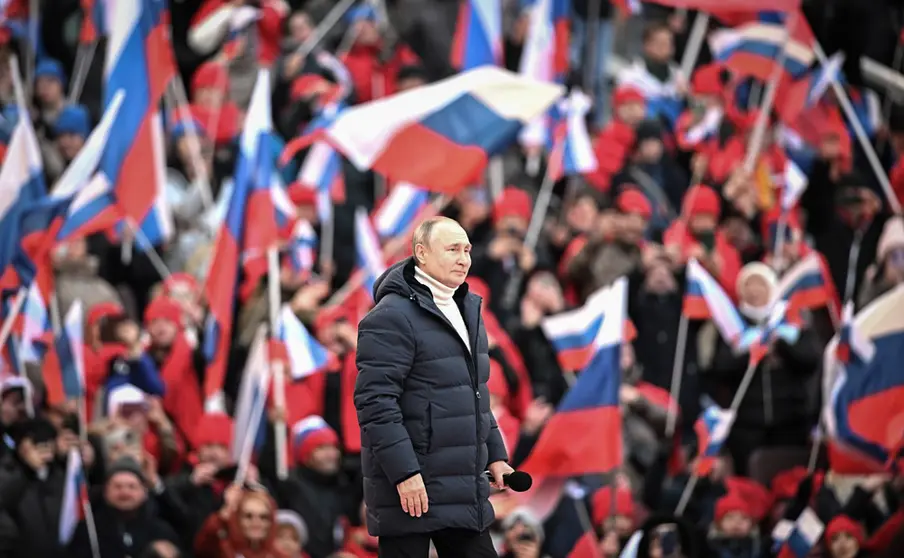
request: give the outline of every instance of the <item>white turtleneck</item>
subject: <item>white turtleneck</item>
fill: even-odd
[[[415,276],[416,280],[428,288],[432,294],[434,302],[439,309],[452,325],[470,351],[470,345],[468,331],[461,312],[453,298],[456,290],[441,283],[427,274],[419,267],[415,265]]]

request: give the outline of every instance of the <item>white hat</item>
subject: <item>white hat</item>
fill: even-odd
[[[295,530],[298,535],[300,543],[303,548],[308,541],[308,530],[305,522],[299,514],[291,510],[278,510],[276,516],[276,521],[277,525],[289,525]]]
[[[778,281],[776,273],[767,265],[761,262],[752,262],[745,265],[739,272],[736,283],[736,288],[739,292],[750,277],[758,276],[766,282],[770,289],[770,294],[777,287]]]
[[[112,389],[109,394],[107,404],[107,416],[112,417],[118,413],[120,406],[127,405],[142,404],[147,402],[146,395],[143,391],[131,384],[123,384]]]

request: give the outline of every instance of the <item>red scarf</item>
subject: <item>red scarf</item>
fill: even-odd
[[[173,344],[167,357],[161,366],[161,376],[165,386],[165,395],[163,401],[164,410],[170,416],[177,427],[192,447],[197,447],[195,440],[197,427],[204,412],[201,390],[193,364],[193,349],[181,332]]]

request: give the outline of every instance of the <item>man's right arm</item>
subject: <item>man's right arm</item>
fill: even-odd
[[[395,485],[419,473],[420,469],[409,435],[403,424],[403,419],[399,401],[404,389],[404,382],[413,365],[415,352],[414,330],[405,316],[393,309],[377,309],[365,317],[359,325],[357,356],[358,375],[355,388],[354,401],[361,430],[376,458],[390,482]]]

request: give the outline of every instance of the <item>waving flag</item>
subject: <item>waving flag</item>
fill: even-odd
[[[784,179],[784,184],[781,196],[781,205],[782,211],[790,211],[796,205],[802,194],[806,190],[808,183],[808,179],[806,175],[793,161],[789,160],[785,164]]]
[[[697,320],[703,320],[712,319],[724,341],[733,346],[737,344],[746,327],[745,322],[729,297],[715,279],[695,260],[690,260],[687,265],[687,286],[683,306],[683,314],[690,319]]]
[[[369,297],[373,298],[373,288],[376,281],[386,270],[386,265],[383,257],[379,239],[372,225],[367,212],[364,208],[358,208],[355,215],[355,237],[357,265],[365,275],[363,287]]]
[[[87,484],[79,448],[71,448],[68,455],[65,482],[60,511],[58,541],[60,545],[65,546],[69,544],[74,534],[78,524],[84,516],[86,506],[90,505],[88,499]]]
[[[776,289],[775,298],[789,302],[788,314],[793,316],[802,309],[812,310],[828,306],[831,313],[836,316],[841,305],[830,274],[819,253],[812,252],[799,261],[781,277]]]
[[[581,175],[593,172],[597,170],[598,163],[594,154],[591,141],[586,126],[586,116],[591,106],[590,98],[578,90],[573,90],[568,99],[563,104],[563,111],[566,115],[565,119],[558,123],[554,136],[554,142],[549,158],[547,171],[552,179],[557,181],[565,176]]]
[[[278,225],[274,203],[273,157],[268,151],[267,136],[271,133],[269,72],[261,69],[254,88],[241,139],[235,175],[235,182],[223,225],[219,231],[205,288],[209,309],[205,338],[205,354],[208,364],[205,380],[205,395],[209,400],[217,395],[222,388],[231,339],[237,290],[244,298],[249,295],[266,272],[266,252],[278,243]],[[239,279],[240,271],[244,271],[244,284],[240,285]]]
[[[28,363],[40,363],[47,347],[48,336],[52,335],[51,326],[47,305],[37,283],[33,282],[29,287],[22,313],[23,318],[21,341],[22,361]]]
[[[642,93],[645,99],[647,118],[664,119],[673,127],[677,122],[684,108],[684,101],[680,86],[682,78],[679,73],[678,67],[673,65],[669,69],[670,74],[665,82],[661,80],[651,74],[644,63],[639,61],[621,70],[617,77],[619,87],[629,87],[637,90]]]
[[[828,435],[834,441],[881,466],[901,459],[902,432],[900,426],[904,420],[904,370],[900,365],[904,358],[904,311],[904,287],[900,286],[870,303],[852,321],[848,321],[826,348],[827,360],[823,388],[824,405],[823,416]],[[837,362],[838,353],[846,357],[846,362]]]
[[[715,405],[708,405],[697,420],[694,427],[698,442],[698,459],[696,467],[696,474],[700,476],[708,476],[712,469],[715,460],[720,454],[723,446],[728,437],[732,425],[735,419],[735,413],[730,410],[722,409]]]
[[[555,413],[541,432],[540,437],[521,469],[540,477],[567,477],[610,472],[622,464],[621,414],[619,408],[619,389],[621,382],[620,358],[627,310],[627,278],[620,278],[604,294],[605,311],[601,326],[592,342],[593,357],[561,402]],[[574,432],[581,432],[582,436],[573,436]]]
[[[330,354],[307,330],[303,324],[287,304],[281,308],[278,335],[278,339],[285,344],[289,359],[289,363],[293,380],[299,380],[322,370],[331,363]]]
[[[154,215],[163,206],[163,193],[165,186],[165,155],[160,105],[165,90],[176,71],[168,30],[168,11],[165,0],[119,0],[108,4],[110,35],[107,42],[105,77],[105,103],[109,104],[118,90],[126,91],[123,109],[118,113],[110,141],[103,154],[101,169],[114,185],[117,203],[126,218],[148,235],[161,226],[169,214]]]
[[[501,66],[503,62],[502,17],[502,6],[500,0],[461,0],[451,54],[453,67],[459,70],[466,70],[485,65],[492,65]]]
[[[430,194],[425,190],[410,184],[402,183],[394,186],[389,194],[376,210],[373,217],[374,226],[380,238],[387,239],[396,237],[406,233],[428,203]]]
[[[796,343],[800,334],[800,328],[786,320],[788,304],[786,301],[777,301],[773,305],[770,315],[765,325],[747,328],[742,334],[737,346],[741,350],[749,350],[750,358],[750,366],[757,366],[767,353],[773,341],[780,338],[791,344]]]
[[[733,12],[740,11],[757,12],[763,10],[792,12],[800,8],[801,0],[645,0],[649,2],[671,7],[710,12],[732,11]]]
[[[737,28],[738,42],[719,53],[719,58],[724,59],[727,67],[740,76],[751,77],[764,81],[769,81],[783,48],[785,52],[783,67],[785,73],[793,79],[799,78],[805,74],[812,64],[815,57],[813,50],[815,38],[809,24],[799,11],[789,13],[762,12],[755,21],[743,24]]]
[[[805,74],[802,78],[784,86],[779,95],[779,100],[776,104],[776,110],[784,122],[793,123],[805,111],[817,105],[829,88],[833,80],[841,81],[842,77],[842,68],[844,61],[844,53],[836,53],[825,64]]]
[[[541,323],[544,333],[556,351],[557,357],[563,370],[583,370],[590,362],[596,351],[594,343],[598,336],[604,321],[606,306],[610,297],[608,288],[604,287],[593,293],[580,308],[544,318]]]
[[[252,445],[253,454],[260,450],[266,440],[266,416],[267,398],[272,376],[265,325],[260,325],[251,346],[243,374],[236,402],[232,451],[232,459],[239,464],[247,443]]]
[[[317,244],[318,240],[315,232],[312,226],[305,220],[298,219],[294,227],[287,248],[287,259],[289,269],[303,277],[307,277],[313,270],[316,258]]]
[[[321,139],[343,152],[353,164],[361,170],[372,169],[383,175],[391,182],[410,182],[438,192],[453,193],[466,186],[478,182],[490,156],[500,153],[509,147],[525,124],[541,114],[561,96],[562,88],[556,85],[536,82],[498,68],[485,66],[455,76],[439,82],[351,108],[341,113],[330,126],[289,143],[282,159],[290,158],[301,149]]]
[[[779,558],[807,558],[812,550],[820,540],[824,531],[824,524],[812,509],[807,507],[795,521],[783,520],[776,525],[772,533],[774,550]]]
[[[298,172],[297,181],[289,188],[305,188],[315,190],[317,194],[318,215],[321,222],[329,222],[332,218],[332,204],[344,202],[345,196],[345,191],[342,156],[325,141],[317,141],[311,146]],[[346,108],[344,103],[340,102],[327,105],[321,112],[305,129],[305,134],[311,134],[329,127]]]

